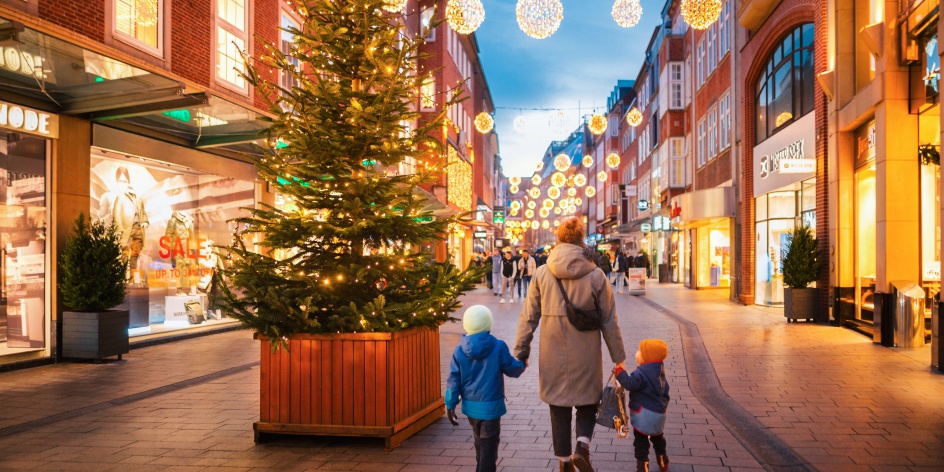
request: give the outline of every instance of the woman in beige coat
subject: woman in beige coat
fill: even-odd
[[[583,244],[584,233],[582,223],[575,218],[563,223],[557,231],[558,243],[549,256],[546,264],[537,269],[519,319],[514,356],[527,363],[534,332],[541,325],[539,356],[539,383],[541,400],[550,405],[552,437],[555,456],[560,460],[560,472],[573,471],[575,467],[582,472],[592,472],[589,456],[589,446],[592,436],[598,404],[601,398],[603,379],[601,333],[613,362],[621,365],[626,357],[615,312],[615,303],[608,279],[591,258],[593,254]],[[570,301],[576,308],[591,309],[596,305],[602,315],[600,331],[579,331],[571,325],[566,315],[565,302],[556,280],[560,279]],[[571,421],[576,406],[576,453],[571,455]]]

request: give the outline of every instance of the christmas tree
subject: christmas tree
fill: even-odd
[[[482,274],[460,270],[448,263],[436,261],[431,249],[462,216],[434,217],[420,188],[443,172],[443,144],[433,136],[446,125],[446,111],[459,97],[451,98],[436,117],[422,119],[416,110],[420,85],[433,74],[416,70],[423,38],[413,36],[395,16],[381,9],[392,2],[381,0],[308,0],[297,4],[304,25],[288,30],[295,38],[289,55],[270,44],[260,62],[247,64],[246,78],[265,99],[273,117],[267,132],[269,147],[253,158],[261,176],[292,205],[277,207],[263,204],[239,220],[232,247],[227,248],[223,305],[229,314],[276,345],[284,345],[285,337],[296,333],[385,332],[442,325],[460,305],[458,299]],[[408,157],[417,157],[417,173],[403,176],[389,171]],[[279,82],[261,77],[268,70],[282,76]]]

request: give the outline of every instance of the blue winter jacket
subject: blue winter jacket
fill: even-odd
[[[499,418],[506,413],[503,374],[517,379],[525,370],[524,363],[514,358],[505,342],[497,339],[488,332],[470,335],[463,335],[460,345],[455,350],[452,358],[445,396],[446,409],[454,409],[462,398],[462,413],[471,418],[482,420],[491,420]]]
[[[667,382],[663,362],[651,362],[640,365],[631,374],[623,370],[617,375],[617,379],[622,386],[631,393],[629,404],[631,410],[639,411],[640,407],[644,407],[648,410],[658,413],[665,413],[669,403],[669,386]]]

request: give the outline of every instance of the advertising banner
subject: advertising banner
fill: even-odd
[[[631,293],[639,293],[644,294],[646,289],[646,268],[628,268],[628,288]]]

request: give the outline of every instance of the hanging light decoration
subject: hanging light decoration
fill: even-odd
[[[705,30],[718,20],[723,7],[723,0],[683,0],[680,7],[680,11],[683,18],[689,25],[698,30]]]
[[[510,193],[515,194],[517,194],[519,191],[519,186],[514,184],[509,187],[509,189]]]
[[[542,207],[545,208],[553,208],[554,204],[553,199],[552,201],[549,197],[542,202]]]
[[[511,216],[517,216],[519,212],[519,210],[513,209],[511,212]]]
[[[577,209],[576,205],[572,204],[568,207],[568,213],[572,214],[576,213]]]
[[[570,203],[569,203],[568,199],[564,198],[566,199],[561,199],[558,204],[559,204],[559,207],[563,209],[568,207]]]
[[[510,206],[512,210],[516,211],[520,209],[521,207],[521,202],[517,200],[516,200],[512,202]]]
[[[584,187],[587,183],[587,178],[585,175],[581,174],[576,174],[578,175],[574,176],[573,183],[578,187]]]
[[[573,197],[576,196],[577,192],[578,191],[574,188],[570,188],[569,190],[568,188],[567,194],[569,197]]]
[[[530,209],[527,209],[524,214],[526,218],[530,219],[534,217],[534,210]]]
[[[555,219],[554,222],[554,226],[557,227],[560,225],[560,221]],[[554,212],[557,214],[559,214],[559,211]]]
[[[449,0],[446,7],[446,18],[449,25],[453,30],[460,34],[469,34],[474,32],[481,25],[485,18],[485,10],[480,0]]]
[[[588,125],[589,130],[595,135],[601,135],[606,131],[607,127],[607,121],[605,115],[592,115]]]
[[[548,220],[545,220],[541,222],[541,227],[544,229],[548,229],[550,226],[550,224]],[[546,218],[547,216],[548,215],[543,216]]]
[[[542,181],[542,179],[540,175],[536,174],[532,176],[531,181],[533,185],[540,185],[540,184]]]
[[[549,215],[550,214],[550,210],[546,208],[541,208],[538,213],[541,218],[547,218]]]
[[[560,0],[518,0],[516,7],[516,15],[518,24],[521,30],[527,35],[537,39],[544,39],[556,32],[563,18],[563,6]]]
[[[553,211],[555,215],[560,215],[561,213],[561,208],[559,207],[553,209]],[[559,226],[559,221],[555,221],[555,226]]]
[[[583,201],[580,197],[576,197],[578,198],[575,198],[574,203],[577,207],[578,206],[582,205]]]
[[[536,206],[536,202],[532,200],[527,203],[527,208],[533,210]],[[531,190],[535,190],[537,189],[533,189]],[[535,198],[537,198],[536,196]]]
[[[585,168],[589,168],[593,166],[594,162],[593,156],[589,155],[585,155],[582,160],[582,164]]]
[[[571,159],[568,155],[564,154],[560,154],[554,158],[554,165],[557,170],[561,172],[565,171],[570,167],[571,163]]]
[[[532,221],[531,224],[531,228],[535,230],[537,230],[538,229],[540,225],[539,222],[536,221]]]
[[[612,16],[619,26],[627,28],[635,26],[641,18],[642,12],[642,8],[639,0],[616,0],[611,11]]]
[[[474,121],[474,125],[477,131],[483,134],[489,133],[494,127],[494,121],[491,115],[485,112],[481,112],[475,117]]]
[[[561,194],[561,192],[560,188],[552,186],[552,187],[548,188],[547,193],[548,197],[555,200],[559,198]]]
[[[605,162],[610,169],[615,169],[619,167],[621,161],[620,156],[616,153],[611,153],[606,156]]]
[[[406,6],[408,0],[383,0],[381,7],[385,10],[392,13],[401,13]]]
[[[600,171],[597,175],[597,179],[601,182],[605,182],[607,179],[607,173],[604,171]]]
[[[585,193],[586,197],[591,198],[592,198],[596,195],[596,191],[595,187],[590,186],[585,188]]]
[[[562,187],[566,184],[567,180],[566,176],[561,172],[555,172],[551,178],[551,182],[554,187]]]
[[[643,116],[641,112],[638,108],[634,106],[627,112],[626,117],[627,122],[633,127],[639,126],[642,122]]]
[[[521,177],[515,176],[509,178],[509,183],[513,185],[520,185],[521,181]]]
[[[544,167],[544,162],[540,160],[536,167],[536,171],[538,172],[542,171]]]
[[[514,119],[513,124],[513,129],[517,132],[521,132],[524,127],[525,123],[525,121],[523,116],[519,116]]]

